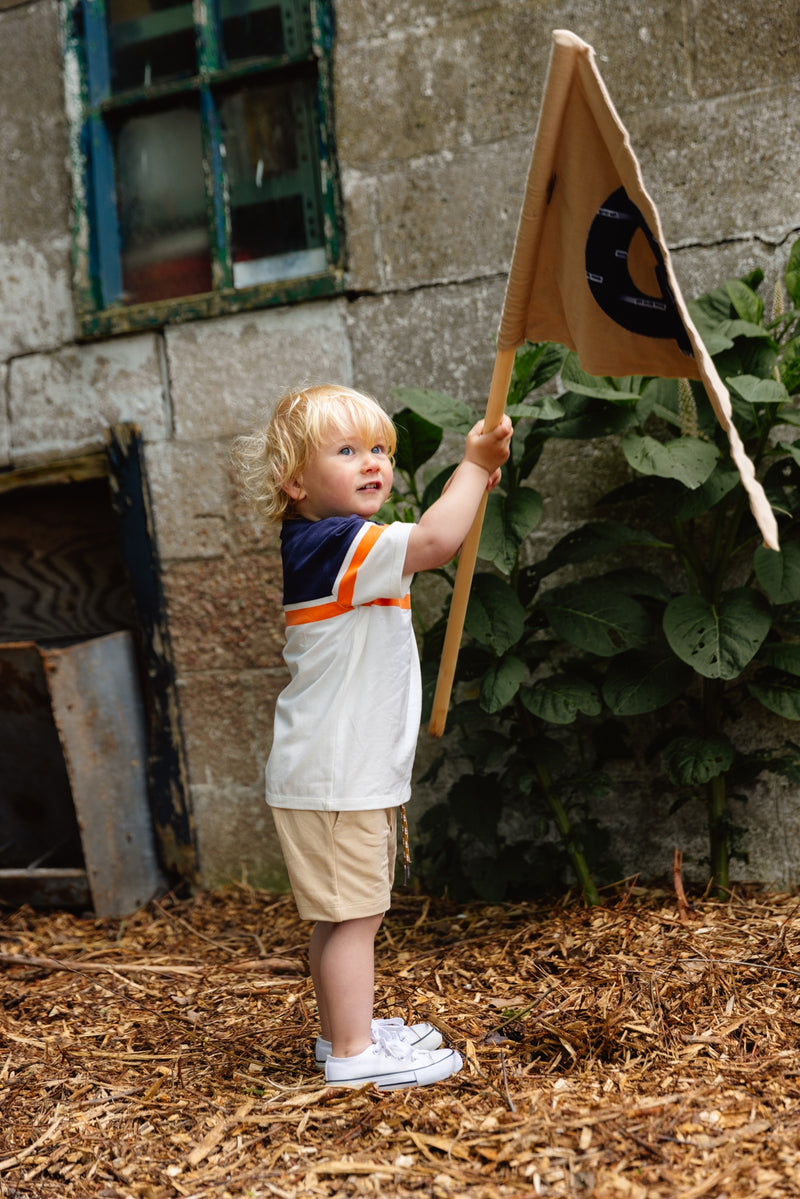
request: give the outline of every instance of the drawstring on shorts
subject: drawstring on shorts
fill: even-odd
[[[409,882],[411,873],[411,860],[408,823],[405,805],[400,805],[401,830],[403,851],[403,880],[406,885]]]

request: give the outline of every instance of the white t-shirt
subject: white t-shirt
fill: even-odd
[[[355,516],[312,521],[301,519],[286,521],[281,534],[284,575],[284,608],[287,624],[284,657],[292,678],[276,702],[273,745],[266,770],[267,803],[275,807],[338,811],[376,809],[407,803],[421,714],[421,688],[418,652],[411,619],[409,587],[412,577],[402,575],[411,525],[398,522],[384,527]]]

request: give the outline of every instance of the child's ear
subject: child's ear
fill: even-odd
[[[295,480],[283,484],[282,488],[286,494],[288,494],[293,501],[298,502],[303,500],[307,494],[301,483]]]

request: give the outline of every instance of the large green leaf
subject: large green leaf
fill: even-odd
[[[686,664],[678,660],[666,644],[635,651],[618,656],[610,663],[602,688],[603,699],[616,716],[633,716],[653,711],[669,703],[683,693],[691,680],[691,671]]]
[[[758,673],[753,681],[747,685],[749,693],[769,710],[781,717],[792,720],[800,720],[800,679],[794,674],[785,674],[779,671],[766,670]]]
[[[664,604],[668,602],[671,596],[671,591],[665,582],[655,573],[637,566],[626,566],[606,573],[603,577],[605,581],[617,589],[629,595],[654,599]]]
[[[606,582],[595,579],[555,588],[543,597],[542,606],[549,622],[558,636],[579,648],[602,657],[610,657],[645,644],[650,628],[650,621],[645,609],[638,601]]]
[[[796,307],[800,307],[800,238],[792,245],[789,258],[784,277],[788,293]]]
[[[598,715],[602,709],[599,693],[595,684],[578,676],[564,673],[553,675],[539,681],[532,687],[525,689],[522,694],[523,703],[532,714],[549,723],[556,724],[568,724],[574,722],[579,713],[591,716]]]
[[[479,557],[492,563],[507,575],[514,568],[521,544],[539,523],[543,510],[541,494],[528,487],[520,487],[507,497],[494,490],[489,496],[478,551]]]
[[[497,576],[488,574],[477,574],[474,579],[465,619],[465,629],[478,643],[490,648],[499,656],[507,652],[518,642],[524,631],[525,611],[513,588]]]
[[[731,279],[726,282],[725,289],[738,316],[743,320],[758,325],[762,322],[764,311],[764,304],[762,298],[753,289],[749,287],[740,279]]]
[[[753,560],[754,570],[759,583],[772,601],[777,604],[783,604],[800,600],[800,542],[784,542],[778,552],[761,545],[755,550]]]
[[[441,443],[443,435],[441,428],[408,409],[403,409],[392,417],[398,433],[396,457],[396,465],[399,470],[407,472],[412,475],[416,474],[417,470],[435,454]]]
[[[777,607],[773,614],[774,631],[782,637],[787,638],[793,641],[800,640],[800,603],[796,602]]]
[[[800,644],[781,642],[770,642],[763,646],[759,654],[759,661],[780,671],[800,677]]]
[[[755,405],[776,404],[787,403],[790,397],[783,383],[773,378],[759,378],[751,375],[729,376],[726,382],[730,390],[749,403]]]
[[[565,416],[565,410],[559,399],[549,394],[545,394],[525,403],[510,403],[506,405],[506,413],[514,419],[526,419],[552,421]]]
[[[762,325],[743,319],[732,319],[721,322],[715,331],[718,337],[728,339],[731,343],[739,338],[770,339],[770,334]]]
[[[723,285],[698,298],[690,300],[687,305],[694,325],[705,342],[706,334],[715,329],[724,321],[731,319],[734,311],[729,295]]]
[[[565,415],[536,431],[543,438],[553,437],[578,440],[591,440],[620,433],[639,421],[634,401],[613,403],[568,391],[558,397]]]
[[[708,678],[732,679],[737,677],[751,660],[764,640],[771,625],[771,614],[766,601],[760,593],[750,588],[740,588],[726,593],[718,605],[710,604],[699,596],[687,595],[677,597],[668,604],[663,617],[664,633],[674,653],[701,675]]]
[[[663,443],[651,437],[628,431],[623,438],[622,446],[626,459],[632,468],[643,474],[675,479],[692,489],[698,487],[706,481],[712,473],[719,457],[719,451],[713,443],[699,438],[683,437]]]
[[[480,417],[469,405],[457,399],[429,389],[400,387],[392,389],[392,395],[402,404],[433,424],[466,435]]]
[[[569,532],[554,545],[546,556],[536,567],[537,572],[543,576],[564,566],[586,561],[593,558],[610,554],[626,545],[637,545],[653,547],[663,547],[665,543],[644,532],[618,522],[607,521],[589,523]]]
[[[781,379],[789,394],[794,396],[800,389],[800,337],[795,337],[783,347],[779,369]]]
[[[615,384],[613,379],[591,376],[581,368],[578,355],[573,352],[568,354],[561,368],[561,376],[564,386],[571,392],[616,403],[624,401],[637,401],[640,395],[638,391],[626,390]]]
[[[454,468],[451,466],[447,466],[436,473],[434,477],[428,481],[423,492],[421,503],[422,512],[428,509],[441,495],[448,480],[452,475]]]
[[[729,769],[735,758],[734,748],[726,736],[720,734],[709,737],[682,736],[675,739],[662,751],[662,758],[668,778],[674,783],[681,786],[699,786],[724,773]]]
[[[713,507],[731,491],[740,484],[741,480],[738,470],[727,461],[718,463],[715,469],[705,482],[693,490],[682,489],[680,499],[672,514],[676,520],[680,521],[698,518]]]
[[[763,484],[766,495],[773,508],[779,513],[783,512],[796,516],[800,513],[800,463],[792,458],[781,458],[770,465],[763,476]],[[781,413],[781,420],[785,419]]]
[[[568,353],[567,347],[551,342],[543,343],[527,343],[517,351],[508,396],[508,405],[519,404],[531,392],[544,385],[558,373]]]
[[[525,679],[526,667],[522,660],[511,654],[506,654],[499,660],[493,663],[482,680],[480,696],[481,707],[488,713],[496,713],[513,699]]]

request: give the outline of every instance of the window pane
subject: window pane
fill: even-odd
[[[220,0],[223,49],[227,62],[256,57],[302,56],[311,50],[311,27],[307,0]]]
[[[123,284],[126,303],[137,303],[211,291],[212,279],[202,155],[201,122],[198,108],[184,104],[154,113],[128,118],[116,129],[115,144]]]
[[[197,59],[191,2],[163,0],[107,0],[108,35],[111,64],[111,90],[115,93],[134,88],[148,87],[153,83],[195,74]]]
[[[279,85],[246,87],[226,95],[220,106],[229,176],[234,283],[237,287],[315,273],[325,269],[326,262],[316,147],[314,88],[310,80],[297,80]]]

